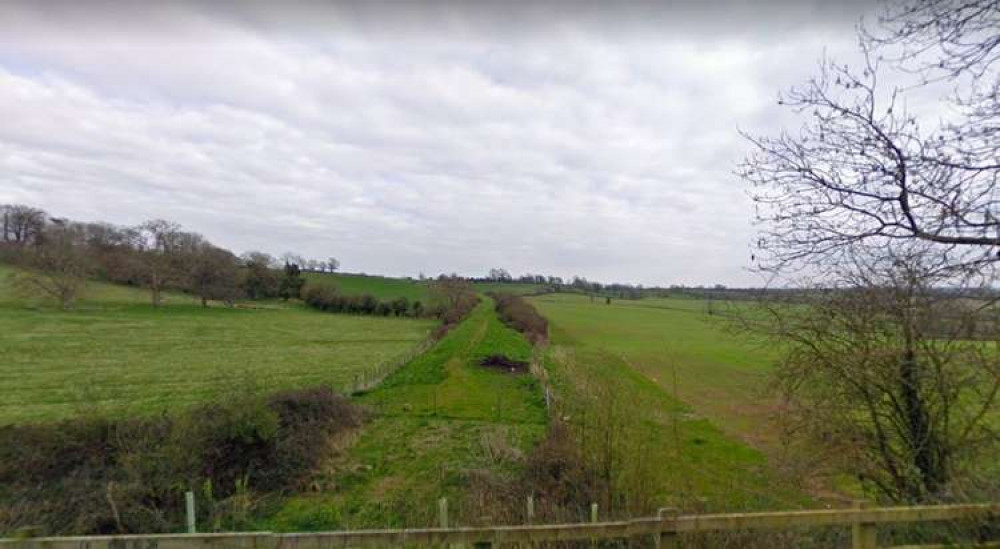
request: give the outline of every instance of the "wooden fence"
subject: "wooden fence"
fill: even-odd
[[[321,532],[315,533],[280,533],[262,532],[238,533],[100,536],[17,539],[0,539],[0,549],[16,548],[33,549],[169,549],[187,547],[286,549],[320,549],[346,547],[450,546],[457,545],[485,547],[507,544],[527,545],[539,542],[603,540],[640,538],[655,539],[662,549],[676,547],[679,534],[723,531],[845,526],[852,527],[852,548],[871,549],[876,547],[876,527],[881,524],[934,522],[960,520],[994,520],[1000,517],[1000,504],[964,504],[953,505],[875,508],[858,505],[851,509],[696,515],[672,515],[662,512],[660,516],[617,521],[564,524]]]

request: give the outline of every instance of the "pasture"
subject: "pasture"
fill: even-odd
[[[546,427],[545,399],[534,377],[500,372],[478,365],[482,357],[501,353],[511,358],[529,360],[532,350],[525,338],[500,323],[492,309],[492,302],[486,299],[466,319],[426,353],[420,355],[373,390],[357,398],[375,412],[375,418],[361,431],[352,446],[334,459],[319,481],[321,492],[294,497],[260,526],[282,531],[403,526],[425,526],[435,519],[437,497],[448,496],[453,504],[453,519],[470,521],[484,515],[483,503],[470,494],[471,475],[483,470],[506,479],[516,471],[521,457],[544,435]]]
[[[419,300],[426,303],[428,298],[427,283],[407,278],[397,278],[372,275],[341,273],[324,273],[308,272],[303,274],[308,282],[326,283],[336,286],[340,292],[346,295],[359,295],[368,294],[380,300],[390,300],[401,297],[405,297],[411,301]]]
[[[333,284],[344,295],[358,295],[369,294],[380,300],[390,300],[400,297],[405,297],[411,301],[419,300],[427,304],[429,297],[429,286],[432,281],[428,279],[423,281],[410,278],[397,278],[374,275],[343,273],[324,273],[308,272],[303,275],[309,282]],[[523,283],[474,282],[472,287],[480,294],[497,291],[519,294],[532,294],[548,289],[546,285]]]
[[[572,338],[579,345],[601,349],[693,408],[696,413],[712,420],[728,434],[755,445],[774,439],[764,419],[767,411],[766,378],[779,356],[776,349],[761,341],[754,341],[728,331],[720,318],[706,314],[706,301],[686,298],[647,298],[640,300],[613,300],[609,306],[602,299],[591,301],[585,296],[569,294],[550,294],[531,298],[532,303],[561,331]]]
[[[218,307],[202,308],[188,295],[170,293],[165,306],[155,309],[149,304],[148,291],[93,282],[86,297],[71,311],[59,311],[43,304],[25,304],[11,295],[6,280],[11,268],[0,268],[0,375],[4,380],[4,390],[0,395],[0,424],[57,420],[83,413],[118,415],[171,411],[236,390],[268,391],[317,384],[343,389],[353,383],[355,376],[387,362],[400,360],[425,339],[434,324],[431,320],[349,316],[319,313],[296,305],[267,304],[233,308]]]
[[[633,473],[659,486],[659,500],[714,511],[808,506],[812,503],[801,487],[783,480],[768,459],[775,433],[764,417],[768,402],[763,395],[765,376],[776,357],[772,351],[732,336],[705,314],[699,301],[667,298],[636,301],[614,300],[609,304],[580,295],[548,294],[530,300],[550,322],[550,341],[545,363],[560,392],[568,398],[567,408],[581,429],[593,423],[615,424],[624,446],[635,445],[657,466]]]

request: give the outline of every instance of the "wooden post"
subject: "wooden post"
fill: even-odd
[[[656,543],[655,545],[657,549],[676,549],[679,545],[676,531],[661,531],[660,534],[656,536]],[[657,515],[660,519],[670,518],[676,518],[678,511],[676,508],[659,508]]]
[[[590,515],[590,520],[592,524],[598,522],[598,505],[596,502],[591,504]],[[593,548],[597,547],[597,543],[596,539],[591,538],[591,547]]]
[[[448,502],[446,496],[439,499],[438,505],[439,523],[440,528],[448,528]]]
[[[529,524],[533,523],[535,511],[534,508],[534,500],[533,495],[528,495],[526,503],[526,522]]]
[[[193,491],[188,491],[185,493],[186,513],[187,532],[191,534],[197,533],[196,532],[195,497]]]
[[[877,529],[875,523],[856,522],[852,527],[852,549],[877,549]],[[873,507],[871,501],[862,500],[854,502],[853,508],[860,510],[869,509]]]

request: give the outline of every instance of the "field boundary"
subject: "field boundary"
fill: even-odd
[[[876,547],[876,526],[881,524],[1000,518],[1000,503],[973,504],[873,508],[860,504],[851,509],[817,510],[695,515],[673,515],[662,509],[660,516],[617,521],[563,524],[444,528],[368,530],[303,533],[280,533],[266,532],[59,537],[23,539],[0,539],[0,547],[63,549],[86,547],[90,549],[128,547],[156,547],[161,549],[194,546],[273,548],[320,547],[357,547],[462,544],[485,546],[507,543],[617,539],[625,539],[643,536],[657,536],[662,547],[674,547],[678,534],[741,530],[783,529],[824,526],[852,526],[852,549],[872,549]]]

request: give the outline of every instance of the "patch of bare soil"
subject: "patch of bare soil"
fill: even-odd
[[[503,355],[490,355],[480,361],[481,366],[512,374],[526,374],[529,370],[529,363],[511,359]]]

